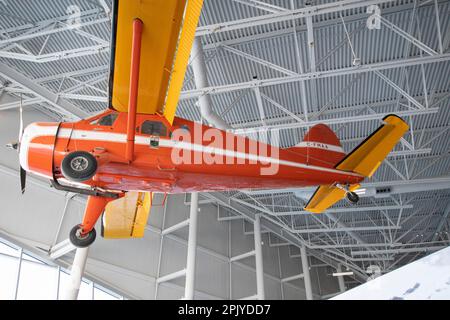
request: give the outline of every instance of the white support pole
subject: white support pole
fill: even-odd
[[[64,300],[77,300],[83,274],[85,269],[89,248],[89,247],[85,248],[77,248],[71,270],[71,278],[69,286],[65,294]]]
[[[59,294],[60,296],[59,292],[61,280],[61,268],[59,265],[56,269],[57,275],[56,279],[57,278],[56,295],[56,300],[59,300]]]
[[[23,258],[23,250],[24,249],[20,248],[18,262],[16,276],[16,283],[14,291],[14,300],[17,300],[18,294],[19,281],[20,281],[21,266]]]
[[[254,228],[255,255],[256,263],[256,269],[257,291],[257,300],[265,300],[264,285],[264,280],[263,261],[262,250],[261,231],[260,214],[255,215]]]
[[[185,283],[185,293],[184,298],[187,300],[194,300],[195,280],[196,251],[197,245],[197,230],[198,222],[197,224],[198,212],[198,193],[194,192],[195,193],[191,193],[191,202],[189,224],[189,232],[187,254],[186,278]]]
[[[308,263],[306,251],[306,247],[302,245],[300,249],[301,253],[301,258],[303,273],[305,288],[306,296],[307,300],[313,300],[311,281]]]
[[[337,277],[338,279],[339,289],[341,293],[345,292],[346,290],[344,278],[343,276],[339,276]],[[342,271],[341,263],[340,265],[339,263],[337,268],[338,269],[336,269],[338,273],[341,273]]]

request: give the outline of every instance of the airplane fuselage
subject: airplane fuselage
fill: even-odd
[[[362,175],[335,169],[333,165],[336,161],[319,160],[309,156],[308,149],[322,150],[336,159],[346,156],[341,147],[315,142],[308,142],[297,148],[280,148],[180,118],[175,118],[172,126],[162,116],[137,114],[133,159],[128,162],[125,156],[127,143],[127,113],[108,110],[100,115],[73,123],[35,123],[28,126],[24,132],[20,155],[20,161],[23,168],[28,171],[47,178],[73,184],[62,174],[61,165],[65,156],[76,151],[86,151],[95,156],[98,166],[94,177],[76,184],[86,187],[95,187],[112,191],[145,191],[171,193],[221,191],[234,189],[299,187],[337,183],[344,184],[357,184],[363,179]]]

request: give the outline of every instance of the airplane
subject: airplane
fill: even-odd
[[[103,238],[142,238],[152,204],[153,192],[167,194],[191,192],[209,192],[242,189],[266,189],[319,186],[304,209],[313,213],[320,213],[345,197],[353,204],[359,199],[355,192],[364,179],[371,176],[409,128],[403,120],[395,115],[387,115],[378,129],[350,153],[345,153],[336,134],[326,125],[318,124],[310,128],[302,141],[293,147],[281,148],[235,134],[229,130],[221,130],[175,116],[178,102],[202,6],[203,0],[135,0],[115,1],[114,5],[109,96],[109,108],[100,114],[75,122],[45,123],[32,123],[24,129],[22,119],[18,143],[9,144],[19,151],[21,188],[24,193],[27,172],[49,179],[53,187],[59,190],[87,195],[87,204],[82,222],[70,230],[69,239],[75,247],[83,248],[92,244],[96,237],[95,225],[101,216],[102,233]]]

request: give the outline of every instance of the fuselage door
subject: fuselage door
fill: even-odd
[[[138,127],[138,132],[142,135],[149,137],[148,147],[156,151],[150,153],[154,156],[157,164],[157,168],[162,171],[174,171],[175,169],[172,163],[170,155],[171,155],[171,149],[167,148],[161,148],[161,146],[164,141],[168,141],[169,137],[169,131],[166,124],[162,121],[157,119],[144,119],[141,123],[139,129]]]

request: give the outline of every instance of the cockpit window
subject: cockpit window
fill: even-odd
[[[117,119],[118,115],[117,113],[112,113],[91,122],[92,125],[108,126],[112,126],[116,119]]]
[[[167,130],[166,126],[162,123],[158,121],[153,121],[147,120],[142,123],[141,128],[141,133],[144,134],[159,136],[167,136]]]

